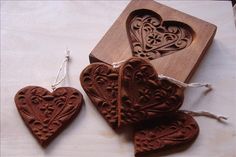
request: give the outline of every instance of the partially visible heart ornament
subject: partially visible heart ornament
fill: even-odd
[[[174,21],[163,21],[160,15],[150,10],[144,9],[139,9],[141,10],[136,10],[131,13],[128,18],[126,23],[127,31],[129,37],[130,43],[132,50],[133,56],[140,57],[145,59],[152,60],[175,52],[183,49],[189,46],[193,39],[194,33],[190,26],[186,24],[180,22]]]
[[[137,156],[156,151],[160,151],[186,144],[194,141],[197,137],[199,132],[199,128],[197,123],[190,114],[178,110],[182,105],[184,97],[184,88],[175,84],[168,80],[160,79],[154,68],[148,61],[138,57],[132,57],[121,64],[113,66],[103,63],[95,63],[91,64],[84,69],[80,76],[81,85],[92,102],[96,107],[100,113],[110,125],[112,128],[116,129],[127,126],[134,126],[135,128],[134,132],[135,154]]]
[[[199,128],[197,122],[189,115],[183,112],[179,111],[178,112],[167,115],[164,116],[157,119],[155,119],[146,122],[136,128],[134,136],[135,150],[135,156],[140,156],[148,153],[155,152],[153,151],[158,152],[162,150],[165,150],[169,148],[177,147],[188,144],[194,141],[197,137],[199,132]]]
[[[82,106],[83,100],[81,93],[77,90],[73,88],[69,87],[62,87],[58,88],[54,91],[52,93],[45,89],[41,87],[35,86],[28,86],[18,91],[18,92],[15,96],[15,102],[18,110],[23,120],[32,133],[43,147],[45,147],[75,118],[78,114]]]
[[[89,97],[92,102],[105,119],[110,125],[113,128],[117,128],[118,122],[117,111],[117,107],[118,81],[118,70],[113,68],[110,65],[102,63],[93,63],[86,67],[81,74],[80,77],[81,84],[83,88]]]
[[[184,96],[183,89],[175,84],[170,82],[166,80],[159,80],[158,75],[152,65],[143,59],[135,57],[128,60],[120,67],[120,72],[119,83],[120,87],[118,97],[118,127],[128,125],[140,122],[145,120],[164,115],[169,114],[179,109],[183,102]]]

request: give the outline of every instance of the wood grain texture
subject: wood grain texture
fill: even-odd
[[[90,63],[101,61],[110,64],[127,59],[133,56],[137,56],[149,59],[159,74],[163,74],[172,77],[181,81],[187,82],[190,78],[212,41],[216,32],[217,27],[212,24],[163,5],[151,0],[147,1],[137,0],[132,0],[101,40],[92,51],[90,54]],[[137,18],[139,22],[141,21],[142,28],[136,28],[136,31],[132,26]],[[140,51],[143,56],[136,54]],[[139,41],[139,47],[137,47],[137,41]],[[148,28],[145,22],[149,24]],[[153,19],[152,20],[148,20],[147,18]]]

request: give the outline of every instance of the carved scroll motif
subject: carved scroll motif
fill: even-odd
[[[94,63],[85,68],[81,74],[80,78],[82,87],[86,92],[90,99],[96,107],[98,110],[106,120],[113,128],[117,128],[117,105],[118,83],[118,70],[114,69],[109,65],[102,63]]]
[[[120,72],[120,77],[119,81],[120,85],[120,92],[118,112],[119,118],[119,126],[126,125],[139,122],[148,119],[175,111],[181,106],[184,98],[182,89],[176,85],[166,80],[159,80],[156,72],[152,65],[144,60],[140,58],[131,58],[121,67]]]
[[[73,88],[68,87],[64,87],[58,88],[54,91],[52,93],[45,89],[37,86],[29,86],[22,89],[16,94],[15,99],[16,105],[21,116],[25,123],[37,139],[42,146],[47,146],[50,141],[78,114],[81,108],[83,100],[81,93],[77,90]]]
[[[189,115],[179,111],[178,112],[158,118],[148,122],[144,123],[137,128],[134,135],[135,151],[136,155],[140,155],[144,153],[152,152],[153,151],[157,151],[172,147],[177,147],[184,144],[191,142],[197,138],[199,132],[199,128],[197,122]]]
[[[151,60],[170,54],[185,48],[189,46],[193,39],[193,32],[191,28],[187,25],[183,23],[175,21],[163,21],[160,15],[150,10],[143,9],[137,10],[131,13],[127,21],[127,32],[130,40],[130,44],[132,49],[133,56],[140,57],[146,59]]]

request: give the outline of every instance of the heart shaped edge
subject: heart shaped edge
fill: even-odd
[[[150,60],[158,59],[159,57],[163,57],[177,51],[181,50],[190,46],[194,39],[196,35],[196,34],[192,28],[187,24],[179,21],[169,20],[163,20],[161,16],[157,13],[154,11],[147,9],[136,9],[131,12],[128,16],[126,22],[126,30],[129,41],[130,44],[129,44],[132,51],[132,56],[137,57],[138,57]],[[178,27],[181,33],[181,36],[177,36],[180,38],[175,42],[178,42],[167,49],[162,51],[165,53],[160,53],[160,55],[155,55],[157,54],[147,52],[145,53],[141,52],[144,50],[140,50],[134,51],[134,46],[138,47],[139,49],[141,48],[137,42],[133,43],[132,38],[133,31],[131,27],[132,21],[133,21],[135,17],[140,16],[146,16],[144,15],[153,17],[157,19],[158,20],[154,22],[156,23],[154,24],[162,26],[165,28],[170,29],[171,32],[175,32],[176,27],[177,29]],[[142,43],[144,39],[141,37],[143,39],[138,39],[142,41],[138,41]],[[168,28],[171,27],[173,28]]]
[[[138,57],[131,57],[122,64],[119,69],[119,78],[118,82],[119,86],[118,95],[118,128],[128,125],[125,121],[123,124],[124,114],[122,113],[123,107],[122,108],[123,100],[124,99],[126,99],[126,96],[125,97],[122,93],[125,89],[122,88],[122,86],[125,86],[124,80],[122,74],[123,76],[124,67],[128,64],[132,63],[133,64],[136,62],[141,62],[138,64],[144,64],[149,67],[152,68],[153,74],[154,76],[151,77],[156,77],[157,80],[158,78],[158,74],[156,70],[149,61]],[[178,104],[175,104],[175,107],[172,107],[171,110],[162,112],[158,112],[160,115],[155,114],[145,119],[142,119],[137,122],[129,122],[129,125],[137,124],[149,119],[162,116],[163,115],[177,111],[181,106],[183,104],[184,98],[184,89],[171,82],[167,80],[159,80],[159,85],[163,86],[174,86],[174,88],[177,88],[174,93],[171,93],[175,95],[176,93],[177,97],[177,98],[175,96],[175,101],[174,102]],[[128,97],[127,99],[130,100]],[[132,102],[131,103],[132,105]]]
[[[190,115],[181,111],[177,111],[177,112],[153,119],[144,123],[138,125],[135,129],[134,135],[135,155],[137,157],[143,156],[149,154],[158,153],[155,155],[165,155],[173,153],[187,149],[194,142],[198,136],[200,131],[198,124],[194,118]],[[167,137],[163,136],[166,134]],[[158,135],[160,137],[158,140]]]
[[[81,85],[87,95],[91,101],[94,106],[95,106],[97,110],[111,127],[114,129],[116,129],[118,125],[117,108],[118,107],[117,100],[117,94],[119,89],[118,80],[119,75],[118,70],[113,68],[111,65],[103,63],[93,63],[84,68],[80,75],[80,79]],[[96,89],[99,87],[98,82],[96,79],[98,77],[105,77],[106,83],[110,81],[111,82],[112,82],[110,86],[109,87],[109,88],[111,92],[115,92],[115,97],[111,98],[112,94],[112,93],[108,94],[103,92],[102,90]],[[104,76],[100,76],[95,72],[99,69],[97,68],[103,68],[103,72],[105,72]],[[117,86],[113,85],[112,84],[113,82],[115,85],[116,79],[117,77]],[[109,74],[107,73],[110,69],[111,73]],[[108,85],[106,88],[108,89]],[[108,76],[111,75],[110,77]]]
[[[51,92],[44,88],[39,86],[26,86],[18,91],[16,94],[14,98],[17,110],[21,117],[23,121],[27,127],[30,131],[32,135],[36,138],[39,144],[44,148],[45,148],[70,124],[78,115],[84,103],[83,97],[79,90],[76,89],[71,87],[60,87]],[[25,111],[20,111],[23,109],[21,105],[30,105],[25,102],[20,102],[21,100],[19,99],[24,99],[22,95],[25,91],[26,90],[35,89],[33,88],[38,88],[41,90],[45,91],[51,95],[52,95],[58,91],[59,90],[64,89],[68,90],[72,90],[78,93],[78,102],[77,107],[75,111],[69,118],[64,121],[66,122],[62,122],[62,124],[48,139],[44,140],[40,140],[39,138],[32,129],[32,128],[29,123],[30,123],[33,121],[32,116],[34,117],[34,115],[31,116],[23,113]],[[28,121],[27,123],[27,119],[28,117]]]

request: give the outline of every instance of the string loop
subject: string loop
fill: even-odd
[[[62,63],[58,71],[56,78],[54,82],[51,86],[51,87],[53,91],[55,90],[57,85],[58,85],[65,80],[66,77],[68,72],[68,63],[70,60],[70,52],[67,48],[65,58]],[[62,72],[63,71],[64,71],[64,75],[62,76],[60,80],[59,81],[59,77]]]

